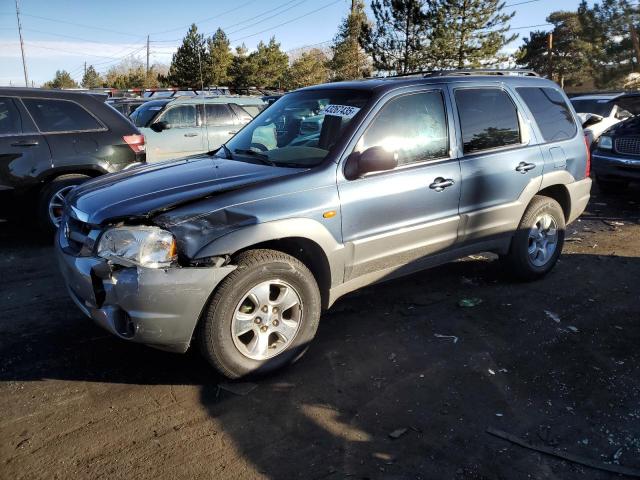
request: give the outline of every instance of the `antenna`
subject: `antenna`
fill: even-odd
[[[29,85],[26,62],[25,60],[24,41],[23,43],[22,28],[20,18],[18,0],[15,0],[16,12],[18,27],[20,42],[22,59],[25,85],[27,88]]]

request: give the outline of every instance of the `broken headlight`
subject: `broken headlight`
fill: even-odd
[[[115,227],[105,231],[100,238],[97,249],[98,256],[107,259],[124,266],[132,266],[136,265],[153,268],[162,268],[168,266],[177,259],[176,241],[173,235],[169,232],[156,227],[146,226],[131,226],[129,227]]]

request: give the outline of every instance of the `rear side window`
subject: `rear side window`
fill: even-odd
[[[227,105],[223,104],[205,104],[206,120],[206,124],[212,126],[231,125],[234,123],[235,119],[233,114]]]
[[[573,116],[561,94],[556,89],[548,88],[523,87],[515,89],[524,101],[531,112],[546,142],[558,141],[571,138],[576,135],[577,128]]]
[[[0,97],[0,135],[5,135],[18,134],[23,133],[21,117],[13,99],[5,97]]]
[[[169,124],[174,128],[195,127],[197,123],[196,114],[196,109],[195,105],[181,105],[179,106],[169,107],[161,117],[161,121],[167,122]]]
[[[403,165],[446,157],[448,156],[448,134],[445,110],[442,95],[438,92],[426,92],[407,95],[391,100],[383,107],[359,141],[356,150],[362,152],[371,147],[380,146],[397,154],[398,164]]]
[[[23,98],[23,102],[32,116],[41,132],[90,131],[104,129],[104,126],[99,123],[90,113],[81,106],[73,101],[47,99]]]
[[[507,93],[500,89],[494,88],[467,88],[455,90],[455,97],[462,130],[463,150],[465,154],[473,153],[484,150],[520,144],[521,140],[517,110]]]

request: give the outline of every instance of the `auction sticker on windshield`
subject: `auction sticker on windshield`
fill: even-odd
[[[335,105],[331,104],[327,105],[323,111],[324,114],[327,115],[339,116],[345,118],[351,118],[357,114],[360,108],[350,106],[340,105]]]

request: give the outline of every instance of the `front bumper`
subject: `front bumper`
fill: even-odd
[[[632,180],[640,180],[640,157],[626,156],[619,155],[613,152],[605,153],[599,150],[595,150],[592,156],[592,168],[597,177],[614,179],[621,178]]]
[[[124,268],[110,265],[106,260],[96,257],[81,257],[65,253],[59,241],[64,234],[60,228],[56,242],[57,260],[71,298],[82,311],[99,325],[122,339],[142,343],[165,350],[183,353],[188,349],[195,328],[202,311],[211,293],[221,280],[233,270],[236,266],[197,268],[193,267],[157,269],[138,267]]]

